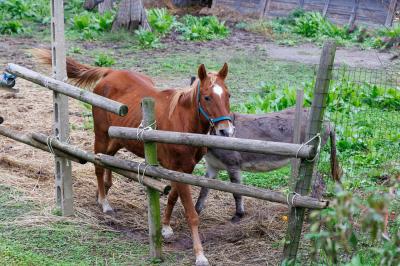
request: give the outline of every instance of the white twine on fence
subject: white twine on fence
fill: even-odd
[[[51,143],[54,138],[50,136],[48,136],[46,140],[46,143],[50,151],[53,155],[55,155],[54,150]]]
[[[154,126],[156,129],[156,121],[155,121],[149,125],[145,127],[143,125],[143,120],[142,120],[138,128],[137,135],[137,139],[143,141],[144,141],[143,136],[144,132],[146,131],[153,130],[152,126]]]
[[[297,216],[296,207],[294,206],[295,200],[295,198],[298,196],[302,196],[299,193],[295,192],[291,192],[287,194],[287,203],[289,207],[289,208],[293,208],[294,207],[295,217],[297,220]],[[291,201],[291,204],[289,201],[289,195],[292,194],[293,194]]]
[[[46,142],[47,146],[48,147],[50,152],[55,156],[57,156],[54,151],[54,148],[52,146],[52,142],[54,139],[59,140],[59,138],[57,137],[49,136],[46,138]],[[70,135],[66,141],[67,144],[70,144],[71,137]],[[66,160],[67,167],[68,165],[69,167],[70,160]]]
[[[318,144],[316,153],[313,159],[306,161],[312,162],[317,158],[320,152],[321,144],[321,138],[320,133],[318,133],[306,142],[301,145],[297,151],[296,154],[295,158],[298,158],[298,154],[303,147],[311,142],[315,139],[318,138]]]
[[[145,163],[147,162],[140,162],[138,165],[137,169],[137,173],[138,181],[140,184],[144,185],[143,180],[144,182],[145,173],[147,169],[149,166],[150,165]],[[143,171],[142,176],[140,176],[140,166],[143,164],[145,164],[145,167]]]

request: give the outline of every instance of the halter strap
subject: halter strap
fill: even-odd
[[[204,109],[202,108],[200,100],[200,81],[199,79],[197,91],[197,95],[198,109],[201,114],[209,121],[211,125],[214,125],[216,123],[227,120],[232,121],[232,118],[229,116],[222,116],[215,118],[210,118],[210,117]]]

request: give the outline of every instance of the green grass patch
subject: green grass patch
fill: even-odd
[[[22,216],[30,211],[35,208],[35,204],[33,202],[29,201],[24,198],[22,193],[16,190],[6,186],[0,184],[0,223],[5,222],[11,221],[20,216]]]
[[[159,264],[148,259],[149,249],[148,244],[142,244],[132,239],[127,238],[124,234],[116,232],[105,231],[86,225],[82,225],[66,222],[51,222],[41,225],[24,226],[13,225],[12,221],[17,218],[22,216],[28,212],[38,210],[39,207],[32,202],[21,200],[21,193],[11,188],[0,185],[0,265],[148,265]],[[160,265],[168,265],[175,262],[175,255],[166,253],[165,262]]]

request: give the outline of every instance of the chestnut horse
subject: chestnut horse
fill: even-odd
[[[230,116],[229,91],[224,82],[228,73],[228,67],[226,63],[218,73],[207,73],[205,66],[201,64],[198,69],[198,78],[190,88],[178,90],[171,89],[162,91],[157,90],[150,78],[142,74],[129,71],[87,66],[67,58],[67,74],[69,78],[74,79],[77,85],[87,87],[95,84],[94,93],[127,105],[130,110],[125,117],[121,117],[94,106],[92,110],[94,122],[95,142],[94,147],[95,153],[101,153],[113,155],[121,148],[125,148],[140,157],[144,157],[144,147],[142,142],[109,138],[108,133],[109,126],[139,127],[142,119],[140,101],[145,97],[152,97],[155,101],[155,109],[157,125],[157,129],[163,130],[207,134],[213,126],[216,134],[224,136],[231,136],[234,131]],[[204,255],[198,231],[199,219],[192,200],[190,185],[173,182],[164,213],[162,231],[164,238],[172,236],[173,232],[170,226],[170,220],[173,208],[179,196],[184,207],[187,221],[193,238],[193,246],[196,257],[196,265],[208,265],[208,261]],[[207,149],[182,145],[162,144],[157,144],[158,158],[159,163],[165,168],[186,173],[192,173],[196,164],[200,161]],[[114,212],[107,199],[108,191],[112,185],[112,175],[111,171],[95,165],[95,171],[98,183],[98,202],[104,213]],[[51,56],[50,51],[36,50],[35,55],[47,64],[51,64]]]

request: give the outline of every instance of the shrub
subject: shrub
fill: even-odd
[[[182,18],[182,22],[178,24],[178,31],[182,33],[184,40],[210,40],[224,38],[230,34],[229,29],[225,26],[224,22],[219,22],[219,20],[214,16],[199,17],[195,17],[191,15],[187,15]]]
[[[159,38],[157,37],[155,33],[142,29],[140,29],[135,31],[135,35],[137,36],[139,43],[139,45],[143,48],[156,48],[160,46]]]
[[[97,66],[104,67],[109,67],[115,64],[115,60],[111,56],[102,53],[97,56],[95,62],[93,63]]]
[[[150,25],[153,30],[161,35],[164,35],[170,32],[174,23],[175,19],[175,17],[170,14],[166,8],[159,9],[155,8],[157,9],[151,9],[147,11],[147,18]]]

